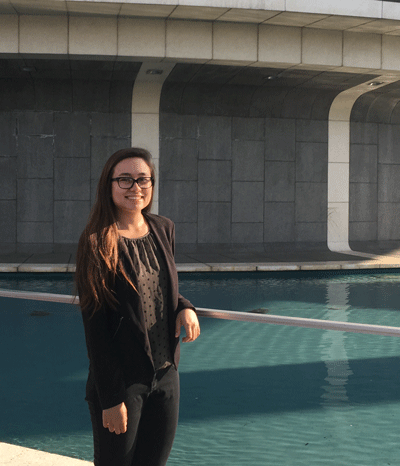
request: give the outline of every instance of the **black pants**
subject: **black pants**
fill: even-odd
[[[177,370],[172,366],[166,370],[159,371],[155,376],[151,386],[139,384],[129,387],[127,398],[125,402],[128,414],[128,424],[126,433],[117,435],[104,428],[102,422],[102,410],[97,400],[89,401],[89,407],[93,429],[94,449],[94,466],[165,466],[172,447],[178,422],[179,400],[179,376]]]

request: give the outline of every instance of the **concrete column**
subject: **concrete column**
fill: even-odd
[[[349,179],[350,145],[350,115],[354,104],[361,95],[399,80],[398,76],[388,75],[379,76],[367,82],[342,92],[334,99],[329,113],[328,134],[328,204],[327,237],[329,250],[340,252],[349,252]]]
[[[159,169],[159,113],[160,99],[162,87],[165,80],[174,67],[175,63],[145,62],[142,65],[134,84],[132,98],[132,121],[131,140],[132,147],[143,147],[151,152],[156,169],[156,181],[152,212],[158,214],[159,201],[158,203],[159,189],[159,183],[158,179]]]

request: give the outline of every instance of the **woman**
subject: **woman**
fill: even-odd
[[[179,382],[177,370],[179,359],[179,337],[182,325],[187,333],[182,342],[194,341],[200,334],[199,323],[193,305],[178,293],[178,278],[174,260],[174,226],[171,220],[150,213],[155,175],[150,153],[144,149],[130,148],[116,151],[106,163],[99,181],[96,200],[88,223],[80,238],[77,256],[76,282],[81,306],[90,365],[86,391],[92,421],[94,442],[94,465],[99,466],[160,466],[166,464],[172,445],[178,420]]]

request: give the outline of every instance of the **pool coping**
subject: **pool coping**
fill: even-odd
[[[86,466],[93,465],[93,462],[90,462],[65,456],[55,454],[20,446],[2,442],[0,442],[0,452],[1,464],[13,466],[33,465],[48,466]]]
[[[192,273],[205,272],[243,272],[258,271],[267,272],[290,271],[312,271],[335,270],[346,270],[369,269],[392,268],[400,267],[400,257],[394,256],[377,256],[369,260],[341,261],[286,262],[267,262],[215,263],[177,263],[176,265],[178,272]],[[0,273],[75,273],[75,264],[55,264],[29,263],[0,263]]]

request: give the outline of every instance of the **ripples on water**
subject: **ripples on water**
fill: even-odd
[[[195,343],[182,345],[181,373],[182,395],[180,421],[176,441],[168,465],[219,466],[291,466],[328,465],[377,466],[398,464],[398,444],[400,412],[400,393],[398,386],[400,371],[400,342],[397,338],[202,318],[202,335]],[[75,308],[26,301],[15,307],[16,300],[2,301],[0,328],[0,349],[10,356],[2,360],[3,412],[0,440],[91,460],[92,450],[89,418],[83,401],[87,364],[80,318]],[[391,325],[399,325],[399,274],[382,272],[367,275],[297,274],[271,276],[267,274],[245,274],[232,281],[232,274],[220,274],[218,281],[201,274],[182,274],[181,292],[198,306],[243,311],[266,309],[273,314]],[[41,285],[37,279],[18,283],[19,289],[67,294],[72,290],[70,276],[54,280],[47,275]],[[48,315],[32,317],[36,306]],[[11,287],[16,281],[0,282],[0,288]]]

